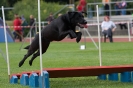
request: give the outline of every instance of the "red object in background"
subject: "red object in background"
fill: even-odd
[[[86,3],[87,5],[86,0],[80,0],[79,3],[76,8],[77,8],[77,11],[82,12],[82,11],[85,12],[86,10]]]
[[[13,21],[13,25],[17,27],[14,27],[14,30],[19,30],[23,29],[19,26],[21,26],[21,22],[19,18],[17,18]]]
[[[79,3],[82,7],[82,11],[86,12],[86,4],[87,4],[86,0],[80,0]]]
[[[80,5],[85,6],[86,6],[86,2],[87,4],[86,0],[80,0],[79,4],[80,2]]]
[[[78,5],[77,8],[78,11],[81,12],[83,11],[83,9],[82,5]]]

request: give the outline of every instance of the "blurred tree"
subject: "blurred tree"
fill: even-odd
[[[9,7],[9,3],[8,2],[7,4],[8,0],[1,0],[0,3],[0,7],[1,9],[1,6],[8,7]],[[8,12],[7,9],[6,11],[5,9],[5,16]],[[2,12],[0,12],[0,17],[2,17]],[[2,10],[0,10],[0,11],[1,11]]]
[[[29,17],[31,14],[36,18],[38,18],[38,1],[36,0],[30,1],[32,0],[24,0],[17,2],[14,6],[13,13],[15,14],[16,13],[20,15],[24,15],[26,19],[29,19]],[[41,12],[41,19],[44,20],[48,17],[50,13],[54,13],[53,14],[59,10],[63,7],[63,5],[59,5],[59,3],[48,3],[41,0],[40,4]]]
[[[21,0],[6,0],[9,4],[10,7],[14,7],[12,6],[19,1],[23,1]]]
[[[5,7],[9,6],[9,4],[8,2],[7,4],[8,0],[0,0],[0,6],[4,6]]]

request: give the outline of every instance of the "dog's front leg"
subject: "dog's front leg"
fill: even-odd
[[[76,32],[72,30],[70,30],[69,34],[71,39],[76,38],[76,41],[77,43],[81,40],[82,34],[81,32]]]
[[[69,33],[71,39],[72,39],[77,37],[76,33],[72,30],[70,30]]]
[[[81,40],[82,34],[81,32],[76,32],[77,37],[76,40],[77,43]]]
[[[62,40],[63,39],[69,34],[72,36],[69,37],[73,38],[76,38],[77,37],[76,33],[72,30],[67,30],[69,31],[63,31],[59,33],[61,35],[58,36],[58,40]]]
[[[76,41],[77,43],[81,40],[82,34],[81,32],[76,32],[72,30],[71,29],[69,34],[71,39],[76,38]]]

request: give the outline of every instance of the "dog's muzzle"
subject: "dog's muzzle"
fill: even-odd
[[[84,23],[78,23],[77,25],[81,28],[87,28],[88,26],[87,25],[87,21],[82,22]]]

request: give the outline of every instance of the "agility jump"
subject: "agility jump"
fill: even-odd
[[[132,82],[133,78],[132,75],[133,75],[132,73],[133,69],[133,65],[126,65],[124,66],[95,66],[81,67],[65,68],[49,68],[43,69],[43,73],[45,77],[44,78],[45,81],[44,82],[46,88],[50,88],[49,78],[57,78],[74,77],[79,77],[94,76],[98,76],[98,79],[105,80],[107,80],[107,79],[113,81],[119,81],[119,79],[120,79],[121,82]],[[20,84],[23,85],[27,86],[28,85],[33,88],[39,87],[41,88],[40,85],[41,87],[39,79],[41,72],[40,74],[40,70],[36,71],[23,72],[18,74],[12,74],[10,78],[10,83],[15,84],[19,83],[18,82],[18,79],[20,79]],[[120,78],[119,77],[119,73],[120,74]],[[107,76],[108,74],[108,77]]]

